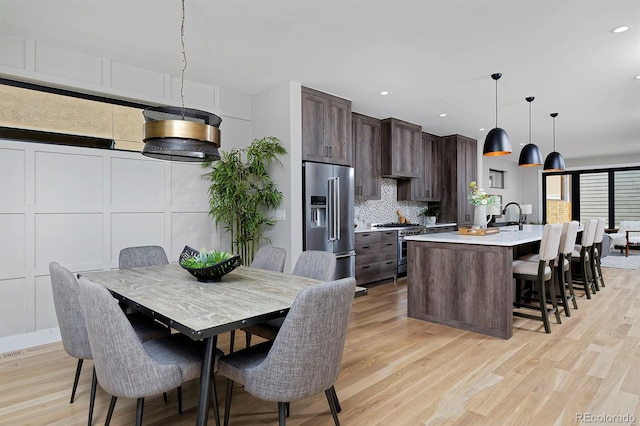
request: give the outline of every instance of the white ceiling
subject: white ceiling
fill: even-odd
[[[423,125],[423,130],[439,135],[458,133],[483,141],[487,131],[495,126],[495,84],[490,75],[498,71],[504,75],[498,82],[498,125],[508,132],[515,153],[509,157],[517,161],[520,145],[529,139],[529,107],[525,97],[536,96],[532,106],[532,138],[545,156],[552,149],[552,120],[548,113],[559,112],[556,122],[556,147],[567,159],[600,156],[640,154],[640,79],[633,79],[640,74],[640,0],[186,0],[185,36],[187,61],[186,78],[251,95],[291,80],[353,100],[353,110],[380,118],[395,117]],[[0,0],[0,32],[44,42],[71,50],[180,76],[180,0]],[[632,30],[616,35],[610,30],[621,25],[630,25]],[[391,93],[387,96],[378,95],[384,89]]]

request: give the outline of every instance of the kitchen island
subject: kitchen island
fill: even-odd
[[[514,286],[512,266],[513,257],[532,252],[537,252],[543,229],[543,225],[525,225],[521,232],[516,228],[506,228],[495,234],[485,236],[461,235],[455,232],[421,235],[406,237],[408,244],[408,290],[407,294],[408,316],[501,338],[508,339],[512,336]]]

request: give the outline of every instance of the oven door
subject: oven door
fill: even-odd
[[[404,239],[404,237],[399,237],[397,246],[398,252],[397,258],[398,262],[397,271],[398,275],[407,273],[407,247],[408,243]]]

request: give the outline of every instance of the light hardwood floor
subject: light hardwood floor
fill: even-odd
[[[590,300],[579,297],[579,310],[573,310],[570,319],[563,316],[561,326],[552,322],[552,334],[545,334],[541,322],[514,318],[514,336],[509,340],[487,337],[406,317],[406,281],[370,288],[369,296],[355,299],[340,376],[336,388],[343,410],[339,415],[342,425],[412,425],[435,424],[478,425],[575,425],[581,423],[578,416],[634,416],[640,420],[640,275],[636,270],[604,269],[606,287]],[[61,344],[57,343],[0,355],[0,424],[23,425],[86,425],[92,362],[86,361],[75,403],[68,404],[76,361],[65,354]],[[167,405],[159,396],[146,399],[144,425],[191,425],[195,423],[197,385],[195,381],[184,386],[184,413],[178,416],[175,392],[170,393]],[[277,424],[277,404],[261,402],[236,387],[231,410],[231,425]],[[333,425],[326,398],[322,395],[292,403],[287,425]],[[111,424],[116,425],[134,424],[135,400],[120,399]],[[99,389],[93,424],[104,424],[110,396]],[[225,379],[217,378],[218,392],[222,411]],[[610,417],[608,423],[631,424],[627,419]],[[219,338],[219,347],[228,349],[227,335]]]

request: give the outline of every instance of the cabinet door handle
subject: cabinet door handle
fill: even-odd
[[[362,269],[366,269],[370,268],[370,265],[366,265],[368,266],[363,266]]]
[[[362,246],[362,249],[368,249],[371,247],[368,245],[366,246]]]
[[[387,265],[395,263],[394,261],[388,261],[384,264],[388,264]]]
[[[426,191],[426,196],[429,197],[430,197],[430,190],[426,190],[425,193]]]
[[[332,158],[332,147],[330,146],[328,147],[329,157]]]
[[[392,246],[395,244],[391,243],[387,243],[387,244],[384,245],[386,246]]]
[[[362,236],[365,237],[371,235],[368,233],[363,233]]]
[[[324,153],[323,155],[324,157],[328,157],[328,148],[325,144],[324,149]]]

